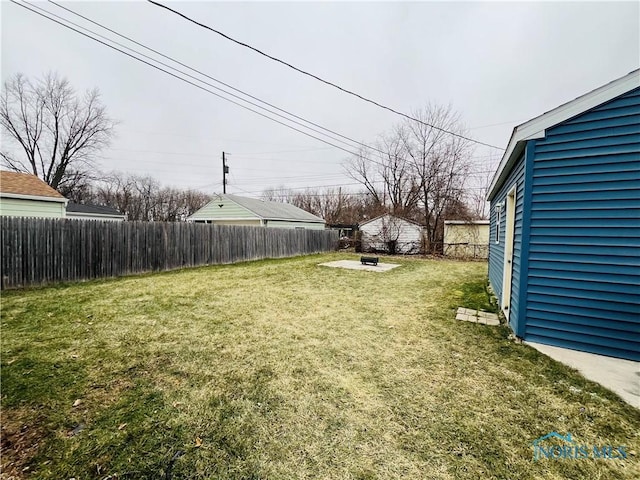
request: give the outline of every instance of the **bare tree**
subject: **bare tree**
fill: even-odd
[[[385,203],[385,198],[384,189],[380,187],[381,180],[379,170],[376,168],[380,166],[377,161],[373,159],[374,151],[365,147],[361,147],[357,155],[351,158],[345,166],[348,174],[354,179],[363,185],[372,203],[384,207]]]
[[[269,201],[285,203],[291,203],[291,202],[295,195],[295,192],[291,189],[283,185],[279,185],[281,186],[268,188],[263,191],[261,195],[262,200]]]
[[[472,151],[472,144],[467,139],[446,132],[453,132],[461,135],[465,133],[458,114],[454,112],[450,106],[445,107],[429,104],[422,110],[414,112],[414,117],[421,121],[406,121],[402,141],[414,167],[421,191],[421,211],[420,220],[425,226],[426,232],[427,248],[432,251],[437,250],[441,247],[445,212],[459,206],[463,201],[465,194],[465,185],[471,165],[470,158]]]
[[[269,188],[263,191],[261,198],[264,200],[289,203],[324,219],[328,224],[337,225],[356,225],[364,219],[373,218],[380,215],[384,212],[377,199],[373,199],[370,192],[345,192],[341,187],[335,188],[329,187],[323,188],[308,188],[303,191],[297,191],[281,186],[276,188]]]
[[[411,163],[408,159],[402,139],[404,135],[403,126],[399,125],[392,134],[381,136],[375,150],[362,148],[357,156],[353,157],[347,165],[347,173],[354,179],[362,184],[370,195],[371,200],[395,215],[408,216],[416,207],[419,201],[420,189]]]
[[[93,196],[82,203],[97,203],[97,204],[111,207],[126,215],[128,220],[141,220],[141,214],[137,194],[133,180],[131,178],[118,173],[111,173],[94,186],[93,191]]]
[[[135,221],[184,221],[189,216],[202,207],[209,201],[209,196],[202,192],[190,189],[185,190],[168,187],[161,187],[159,183],[151,177],[147,176],[126,175],[118,172],[113,172],[98,182],[94,182],[88,189],[83,189],[81,194],[73,200],[79,203],[91,203],[99,205],[109,206],[126,215],[128,220]]]
[[[382,217],[380,220],[380,229],[374,234],[373,239],[375,241],[377,240],[383,244],[383,250],[391,254],[397,254],[398,241],[402,231],[402,220],[394,215],[388,215]]]
[[[460,203],[465,197],[465,183],[470,169],[471,141],[446,132],[464,134],[459,116],[449,107],[427,105],[423,110],[414,112],[413,116],[419,120],[407,120],[395,127],[390,134],[382,137],[376,149],[383,153],[368,151],[352,158],[347,167],[349,174],[360,183],[391,213],[419,221],[425,226],[427,246],[431,251],[440,250],[442,243],[444,213],[451,207]]]
[[[319,189],[308,189],[303,192],[298,192],[293,195],[291,199],[291,203],[300,208],[324,219],[329,224],[335,224],[348,223],[346,218],[353,203],[353,196],[343,192],[341,188],[329,188],[323,190]]]
[[[32,82],[21,74],[17,74],[5,82],[0,103],[0,122],[2,129],[18,148],[19,154],[4,148],[0,155],[4,164],[11,169],[34,174],[62,193],[68,194],[94,176],[94,154],[108,145],[113,134],[115,122],[108,117],[96,88],[79,96],[67,80],[54,73],[49,73],[39,80]]]
[[[468,197],[469,208],[474,219],[488,219],[488,203],[486,199],[495,169],[487,169],[482,173],[478,173],[474,178],[475,184]]]
[[[210,200],[210,196],[198,190],[189,189],[182,192],[181,209],[180,220],[184,220],[188,217],[207,204]]]

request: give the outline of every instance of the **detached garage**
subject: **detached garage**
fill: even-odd
[[[413,221],[389,214],[385,214],[360,224],[362,250],[366,252],[383,252],[393,254],[415,254],[420,252],[423,244],[423,227]]]
[[[489,220],[473,220],[469,221],[459,220],[444,220],[444,241],[443,250],[444,256],[454,258],[467,258],[488,259],[489,230]]]
[[[516,127],[489,190],[488,199],[491,203],[491,230],[489,261],[489,278],[504,313],[516,336],[529,341],[633,360],[640,361],[640,71],[634,71],[625,76]]]

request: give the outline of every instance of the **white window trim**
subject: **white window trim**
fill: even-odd
[[[499,244],[500,242],[500,234],[501,226],[502,210],[503,208],[502,203],[500,203],[496,205],[497,220],[496,221],[496,228],[494,240],[495,244]]]

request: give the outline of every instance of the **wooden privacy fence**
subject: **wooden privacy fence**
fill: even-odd
[[[258,259],[287,257],[335,250],[339,237],[335,231],[325,230],[277,229],[258,227],[217,225],[174,222],[118,222],[60,219],[39,219],[12,217],[0,217],[1,267],[1,289],[68,281],[72,281],[121,276],[131,274],[213,264],[225,264]]]

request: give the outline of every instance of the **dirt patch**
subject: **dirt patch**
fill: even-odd
[[[4,411],[2,417],[0,448],[0,479],[5,480],[14,480],[26,478],[29,471],[29,464],[32,458],[36,456],[43,434],[36,426],[22,420],[33,416],[18,412],[14,411]]]

